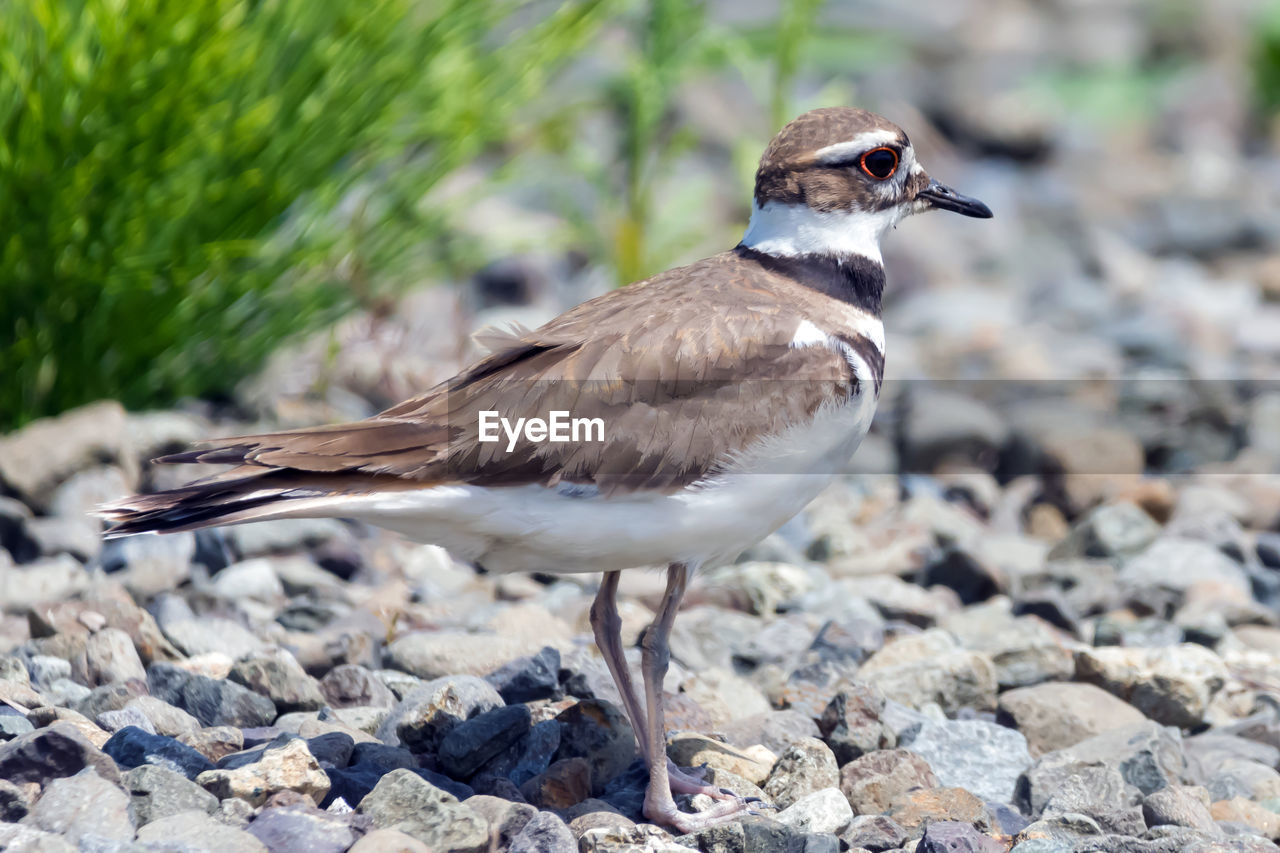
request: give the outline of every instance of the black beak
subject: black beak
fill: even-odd
[[[955,212],[967,216],[977,218],[991,218],[993,214],[989,207],[977,199],[963,195],[931,178],[929,185],[918,194],[918,198],[926,200],[933,208]]]

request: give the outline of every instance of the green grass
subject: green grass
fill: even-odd
[[[92,400],[111,396],[134,408],[161,405],[185,396],[223,396],[282,340],[336,316],[354,302],[378,300],[381,289],[424,275],[423,259],[450,257],[446,224],[420,202],[429,189],[457,168],[520,132],[519,111],[545,87],[554,69],[581,50],[609,9],[607,0],[582,0],[555,6],[481,0],[224,0],[28,0],[0,5],[0,377],[0,430]]]

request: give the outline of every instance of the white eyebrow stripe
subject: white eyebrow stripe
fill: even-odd
[[[873,148],[899,142],[900,138],[898,132],[890,129],[878,129],[861,133],[850,140],[826,146],[815,152],[815,156],[818,162],[827,163],[844,162],[855,156]]]

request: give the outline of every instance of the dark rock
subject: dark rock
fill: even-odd
[[[545,771],[549,766],[561,743],[561,723],[557,720],[546,720],[534,726],[530,729],[527,737],[518,745],[520,749],[515,761],[515,766],[506,774],[516,786]]]
[[[162,767],[146,764],[128,771],[123,775],[124,787],[131,799],[130,807],[139,827],[155,820],[191,810],[198,810],[213,815],[218,809],[219,802],[217,798],[182,775]]]
[[[852,848],[861,848],[876,853],[901,847],[907,841],[907,835],[904,829],[891,818],[883,815],[857,815],[852,820],[849,827],[840,835],[843,842]]]
[[[546,699],[558,699],[562,695],[559,682],[560,654],[554,647],[545,647],[535,655],[516,659],[508,663],[486,676],[485,680],[497,690],[505,702],[511,704]]]
[[[821,627],[809,648],[819,655],[822,659],[857,665],[862,663],[884,644],[884,628],[879,624],[866,619],[830,620]]]
[[[103,752],[112,758],[121,768],[134,768],[143,765],[155,765],[173,771],[193,780],[202,772],[213,769],[214,765],[200,753],[173,738],[148,733],[140,728],[129,726],[115,733],[104,745]]]
[[[288,651],[278,648],[251,655],[236,662],[229,673],[230,680],[268,698],[279,713],[317,710],[325,706],[326,701],[317,681],[306,673],[300,664]]]
[[[930,823],[925,829],[924,834],[916,848],[916,853],[1004,853],[1005,847],[995,839],[980,832],[971,824],[951,821]]]
[[[588,798],[593,793],[591,764],[585,759],[578,756],[555,761],[545,772],[530,779],[520,786],[520,792],[528,802],[541,808],[556,809],[566,809]]]
[[[269,851],[288,851],[292,853],[342,853],[354,843],[355,835],[348,824],[341,819],[313,808],[291,806],[279,808],[267,808],[247,827],[247,831],[262,842]]]
[[[369,670],[364,667],[352,664],[342,664],[331,669],[320,682],[320,689],[330,706],[335,708],[358,707],[393,707],[397,701],[395,695]]]
[[[441,769],[458,779],[468,779],[483,765],[526,735],[530,728],[531,714],[526,705],[510,705],[480,714],[451,729],[441,740],[438,755]]]
[[[349,764],[371,764],[381,768],[385,771],[400,768],[414,768],[418,766],[415,758],[412,753],[405,749],[380,743],[363,742],[356,743],[349,759]]]
[[[44,786],[52,779],[75,775],[87,767],[93,767],[102,778],[114,784],[119,782],[120,774],[114,761],[97,748],[71,723],[58,721],[0,744],[0,778],[16,784],[34,782]]]
[[[940,585],[954,590],[963,604],[968,605],[984,601],[1001,592],[1006,584],[1000,572],[965,551],[953,548],[943,553],[939,558],[925,566],[917,575],[916,582],[924,588]]]
[[[270,699],[231,681],[217,680],[189,673],[171,664],[155,663],[148,670],[148,683],[152,695],[191,714],[205,726],[231,726],[242,728],[269,725],[277,716],[276,707]]]
[[[10,781],[0,778],[0,822],[9,823],[16,823],[28,814],[31,804],[31,799],[24,790]],[[28,783],[29,789],[34,789],[34,783]]]
[[[557,816],[548,812],[538,812],[526,824],[519,834],[513,837],[507,853],[577,853],[578,847],[576,840],[564,822]]]
[[[838,692],[822,713],[816,724],[822,737],[834,753],[837,763],[842,766],[867,753],[896,746],[896,737],[879,721],[886,701],[879,690],[857,681]]]
[[[636,739],[626,716],[612,704],[599,699],[587,699],[577,703],[559,714],[557,720],[561,723],[560,744],[554,756],[555,761],[577,758],[585,759],[590,769],[592,793],[601,793],[607,784],[631,764],[636,754]]]
[[[488,850],[489,826],[485,819],[450,794],[432,785],[409,770],[393,770],[380,780],[373,790],[359,803],[358,811],[372,819],[374,827],[400,830],[433,848],[461,853],[484,853]]]
[[[441,740],[449,730],[464,721],[505,704],[495,689],[483,680],[473,676],[449,676],[433,680],[415,688],[393,709],[378,731],[378,739],[393,745],[403,745],[415,753],[436,753]]]
[[[306,739],[308,748],[323,768],[347,766],[354,751],[355,742],[351,735],[342,732],[334,731]]]

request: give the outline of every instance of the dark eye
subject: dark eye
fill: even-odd
[[[862,171],[869,176],[878,180],[885,180],[891,177],[896,171],[899,161],[898,153],[893,149],[886,147],[874,149],[863,154],[859,162]]]

